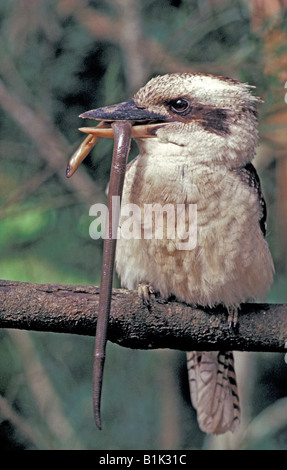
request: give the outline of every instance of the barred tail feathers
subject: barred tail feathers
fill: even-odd
[[[194,407],[197,411],[197,415],[198,423],[202,431],[207,433],[220,434],[230,431],[236,431],[240,422],[240,410],[238,393],[234,368],[233,352],[217,352],[213,351],[205,352],[192,352],[187,352],[187,363],[191,400]]]

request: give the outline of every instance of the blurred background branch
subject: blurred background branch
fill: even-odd
[[[260,143],[255,160],[268,206],[268,238],[276,268],[275,282],[266,300],[270,304],[286,303],[287,262],[287,157],[287,103],[287,0],[107,0],[10,0],[0,3],[0,148],[1,160],[0,183],[0,277],[4,279],[34,283],[57,283],[75,285],[99,285],[102,243],[89,238],[89,209],[92,204],[105,201],[105,190],[109,177],[113,142],[102,139],[74,176],[66,181],[65,170],[69,157],[83,138],[77,130],[82,124],[78,114],[90,109],[126,100],[153,75],[174,72],[206,72],[230,76],[256,86],[256,92],[264,101],[259,110]],[[241,448],[245,446],[244,433],[248,428],[248,448],[287,449],[287,421],[284,399],[287,395],[287,368],[283,353],[238,353],[236,360],[243,397],[244,423],[237,439],[214,440],[203,435],[198,429],[188,394],[185,355],[182,351],[141,351],[126,349],[109,343],[105,375],[104,410],[109,422],[101,434],[95,433],[91,402],[91,381],[93,338],[78,335],[0,330],[0,448],[24,449],[35,448],[61,448],[116,449],[139,448],[156,449]],[[64,422],[63,440],[57,430],[57,412]],[[27,370],[32,353],[39,366]],[[45,392],[47,382],[48,397],[46,406],[38,397]],[[128,395],[128,403],[123,416],[122,409]],[[131,159],[138,149],[132,144]],[[52,414],[46,419],[49,406]],[[259,433],[256,422],[263,428]]]

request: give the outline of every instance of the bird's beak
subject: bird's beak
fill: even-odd
[[[117,121],[130,121],[132,125],[131,137],[136,139],[145,138],[152,138],[156,137],[157,130],[170,122],[169,115],[147,109],[136,104],[134,100],[121,103],[88,111],[80,115],[81,118],[88,118],[102,121],[95,127],[83,127],[78,130],[88,134],[86,138],[70,159],[67,168],[67,177],[72,176],[81,163],[101,137],[113,138],[114,134],[112,126],[112,122]]]
[[[111,127],[111,122],[121,120],[129,120],[132,124],[132,138],[146,138],[155,137],[159,127],[165,125],[168,116],[137,105],[134,100],[132,100],[122,103],[88,111],[80,115],[81,118],[89,118],[104,121],[100,128],[79,128],[83,132],[90,133],[97,136],[114,138],[113,131]]]

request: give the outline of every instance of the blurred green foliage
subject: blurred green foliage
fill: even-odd
[[[285,90],[279,72],[266,73],[267,56],[264,40],[270,19],[266,19],[258,30],[253,28],[250,1],[130,0],[87,0],[79,2],[71,0],[9,0],[0,3],[0,142],[1,160],[0,183],[0,273],[2,279],[42,283],[99,284],[100,278],[102,243],[89,238],[89,207],[100,199],[105,200],[104,191],[109,178],[113,142],[102,139],[78,171],[85,178],[77,185],[73,182],[79,175],[65,182],[65,165],[82,138],[77,129],[81,124],[78,115],[84,111],[130,98],[133,91],[155,74],[186,70],[202,71],[232,76],[256,85],[257,93],[266,100],[260,111],[262,141],[257,160],[269,209],[269,240],[277,269],[277,276],[268,300],[272,302],[286,302],[286,258],[281,244],[277,217],[277,155],[283,156],[268,134],[272,126],[264,120],[283,107]],[[194,411],[189,404],[184,353],[165,351],[135,351],[108,344],[103,395],[103,432],[97,431],[92,418],[92,377],[93,338],[68,335],[6,331],[0,332],[0,449],[195,449],[216,447],[213,441],[198,430]],[[287,400],[287,367],[281,354],[249,354],[250,362],[243,378],[248,394],[247,422],[257,419],[279,399]],[[280,422],[264,421],[265,433],[229,444],[235,448],[280,449],[287,447],[287,415]],[[39,142],[45,142],[37,123],[50,135],[54,146],[44,152]],[[124,41],[123,28],[134,31],[132,22],[137,21],[137,37]],[[277,30],[286,32],[286,11],[282,11],[276,25]],[[286,42],[273,53],[279,60],[286,52]],[[30,134],[25,125],[25,108],[31,111]],[[137,79],[130,70],[136,62],[141,73]],[[62,158],[56,165],[53,150],[59,151]],[[129,50],[128,41],[138,44],[138,50]],[[286,402],[280,401],[281,410],[286,410]],[[133,145],[131,158],[137,154]],[[127,10],[132,10],[133,21]]]

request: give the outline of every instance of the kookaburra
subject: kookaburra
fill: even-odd
[[[186,219],[179,219],[175,238],[168,237],[166,228],[161,239],[143,235],[153,228],[146,226],[142,217],[142,236],[132,238],[120,237],[117,242],[116,267],[123,287],[136,290],[140,285],[140,292],[146,302],[151,292],[156,292],[166,299],[173,295],[177,300],[194,306],[223,307],[235,319],[241,303],[254,300],[264,296],[273,279],[273,262],[265,239],[266,223],[266,207],[261,191],[259,178],[252,163],[258,139],[256,105],[260,100],[251,93],[249,86],[233,79],[206,74],[176,73],[153,78],[127,102],[87,112],[82,117],[100,119],[106,122],[127,120],[132,122],[132,137],[136,138],[140,153],[129,165],[126,174],[121,205],[133,204],[140,208],[143,217],[145,205],[149,204],[163,207],[167,205],[196,205],[197,221],[197,243],[190,249],[179,249],[179,233],[186,233]],[[240,408],[232,352],[210,352],[187,352],[187,359],[191,399],[196,410],[199,426],[204,432],[217,434],[236,430],[240,420]],[[121,217],[120,226],[125,220]]]

